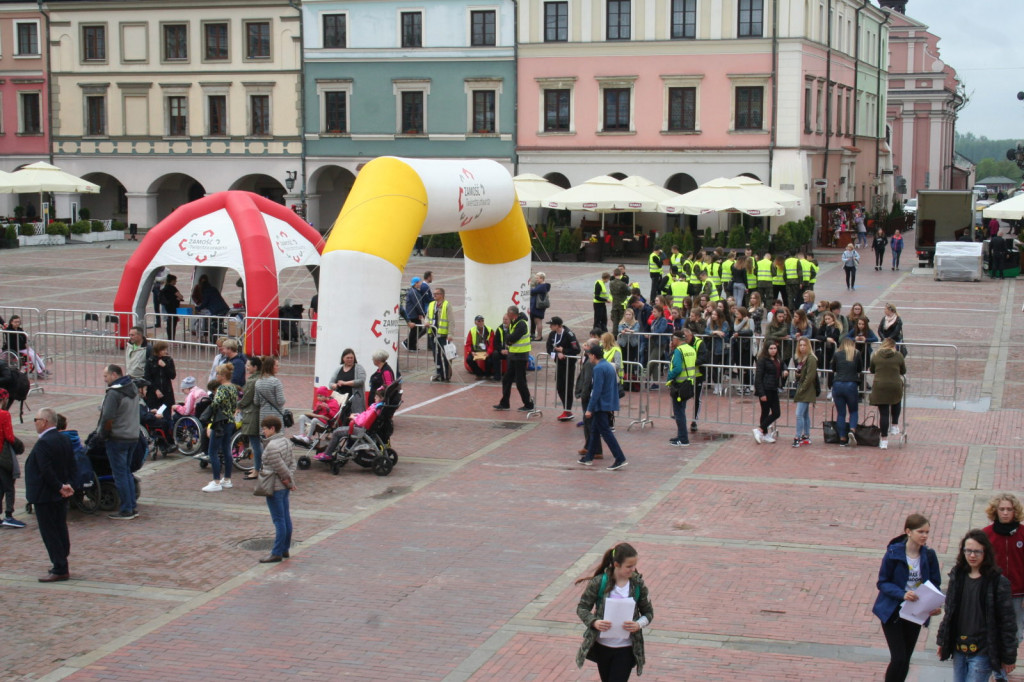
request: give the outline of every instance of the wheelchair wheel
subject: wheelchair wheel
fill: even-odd
[[[99,504],[99,509],[103,511],[113,511],[119,508],[119,497],[114,481],[105,481],[100,483]]]
[[[338,475],[342,467],[336,459],[335,461],[331,462],[330,467],[332,475]]]
[[[304,455],[297,458],[297,465],[300,470],[308,470],[311,466],[311,460],[309,456]]]
[[[395,464],[387,454],[383,452],[374,459],[372,468],[375,474],[379,476],[386,476],[390,474]]]
[[[392,467],[397,464],[398,460],[398,456],[396,451],[390,447],[385,447],[385,456],[392,462]]]
[[[194,455],[202,449],[203,439],[203,428],[198,419],[192,416],[185,416],[178,420],[173,429],[173,439],[175,444],[179,451],[186,455]]]
[[[76,508],[85,513],[94,513],[100,509],[101,495],[101,487],[97,475],[93,473],[92,480],[87,483],[81,490],[77,491],[72,500]]]
[[[0,361],[10,369],[16,371],[20,371],[20,359],[19,355],[11,351],[3,351],[0,355]]]
[[[248,445],[248,440],[249,436],[236,432],[233,436],[230,445],[233,466],[243,471],[251,471],[254,467],[254,455],[253,451]]]

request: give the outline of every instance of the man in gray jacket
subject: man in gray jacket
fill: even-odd
[[[130,378],[143,378],[145,373],[145,369],[149,351],[149,344],[142,327],[134,326],[130,328],[128,335],[128,341],[125,346],[125,366],[127,373]]]
[[[109,364],[104,370],[103,377],[107,387],[102,405],[98,429],[105,441],[106,451],[120,501],[120,510],[112,514],[108,518],[121,520],[132,519],[137,517],[135,480],[130,468],[130,459],[140,437],[140,416],[138,391],[130,376],[124,376],[121,367]]]

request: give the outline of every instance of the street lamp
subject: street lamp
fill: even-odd
[[[286,171],[285,186],[290,193],[294,187],[297,175],[297,171]]]

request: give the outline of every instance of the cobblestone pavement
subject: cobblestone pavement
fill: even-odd
[[[191,459],[176,455],[150,462],[142,470],[141,517],[127,523],[71,512],[71,582],[42,586],[36,580],[48,567],[33,516],[25,530],[0,529],[0,579],[4,608],[0,678],[7,680],[263,680],[273,675],[305,679],[400,680],[597,680],[592,664],[579,671],[573,661],[582,631],[574,612],[581,588],[574,584],[616,540],[636,544],[656,614],[648,632],[646,680],[880,680],[888,655],[878,622],[870,613],[882,549],[911,511],[931,516],[933,544],[947,573],[959,538],[970,527],[984,525],[984,507],[992,490],[1021,490],[1024,325],[1015,324],[1024,294],[1013,281],[935,282],[926,274],[872,270],[865,250],[857,292],[846,292],[834,253],[825,256],[817,296],[864,304],[876,325],[886,300],[899,306],[909,340],[959,345],[961,398],[972,411],[910,406],[904,423],[910,441],[886,451],[820,445],[791,449],[785,428],[777,445],[754,445],[747,425],[704,424],[689,450],[669,447],[672,423],[661,417],[648,429],[616,429],[631,465],[621,473],[575,465],[582,436],[573,423],[558,423],[550,403],[540,419],[492,411],[499,388],[462,377],[451,386],[409,381],[393,441],[400,463],[386,479],[350,463],[335,477],[320,463],[299,474],[292,502],[296,541],[290,561],[270,566],[256,563],[273,532],[265,506],[237,476],[234,489],[212,494],[199,492],[211,475]],[[0,304],[53,308],[108,307],[132,243],[0,251]],[[582,263],[540,265],[554,286],[552,311],[581,333],[590,326],[589,288],[604,266]],[[50,386],[28,404],[58,406],[84,434],[92,429],[100,392]],[[409,276],[429,268],[460,310],[464,279],[459,261],[412,258]],[[951,669],[934,657],[934,633],[926,634],[915,657],[911,680],[952,680]],[[285,385],[290,407],[305,407],[310,378],[289,376]],[[952,368],[912,355],[912,382],[929,373],[946,380]],[[288,295],[308,302],[310,284],[294,278]],[[630,273],[648,289],[646,267],[637,263]],[[31,447],[31,423],[15,425]]]

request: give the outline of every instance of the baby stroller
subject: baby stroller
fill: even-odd
[[[97,430],[88,436],[85,445],[85,457],[75,457],[80,481],[92,480],[99,488],[97,507],[104,511],[114,511],[120,507],[120,501],[106,452],[105,441]],[[149,455],[149,436],[141,427],[138,441],[129,461],[129,469],[133,474],[141,468]],[[76,502],[76,506],[85,511],[94,511],[93,503],[96,496],[93,492],[83,496],[86,507]],[[135,480],[136,500],[141,497],[141,482],[137,476],[133,476]]]
[[[334,450],[327,452],[329,465],[332,473],[337,475],[342,467],[350,460],[362,467],[372,469],[377,476],[388,476],[398,461],[397,452],[391,447],[390,440],[394,430],[393,421],[394,415],[402,401],[401,381],[396,381],[386,388],[382,405],[374,420],[363,428],[351,422],[347,437],[342,438]]]
[[[345,396],[346,400],[336,414],[327,421],[326,425],[314,428],[312,438],[308,443],[293,436],[290,440],[305,451],[297,459],[297,466],[302,469],[310,469],[312,460],[331,462],[331,457],[326,453],[333,434],[337,429],[348,423],[350,417],[351,407],[348,400],[349,396]],[[323,418],[317,418],[318,421]]]

